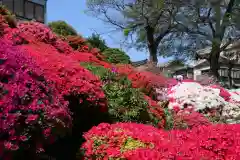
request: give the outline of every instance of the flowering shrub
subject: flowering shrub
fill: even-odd
[[[101,81],[97,77],[93,75],[87,70],[80,66],[78,62],[73,60],[71,56],[60,54],[50,45],[42,43],[38,43],[20,47],[30,54],[33,58],[37,59],[38,64],[44,69],[44,74],[50,79],[57,83],[58,87],[65,96],[72,95],[80,98],[86,97],[85,98],[90,104],[99,106],[102,111],[107,111],[106,106],[106,101],[105,96],[101,88]],[[80,103],[84,103],[84,98],[78,102]],[[86,95],[84,96],[82,97],[82,95]]]
[[[87,43],[85,39],[81,36],[79,35],[75,35],[77,36],[66,36],[65,39],[74,50],[77,50],[81,52],[87,52],[89,51],[89,47],[86,45]]]
[[[71,134],[72,136],[64,138],[62,143],[58,142],[62,145],[57,144],[52,147],[55,156],[70,158],[76,154],[74,153],[75,147],[79,145],[80,141],[81,134],[89,129],[94,125],[107,121],[107,104],[105,95],[101,88],[102,84],[99,78],[93,75],[87,70],[80,66],[79,62],[72,59],[71,55],[60,54],[52,45],[39,42],[37,43],[32,43],[27,45],[23,45],[19,47],[32,57],[43,70],[46,77],[56,83],[57,88],[63,95],[65,99],[69,102],[68,106],[72,113],[72,116],[74,129]],[[64,155],[59,153],[59,150],[64,150]]]
[[[81,54],[85,53],[84,54],[88,53],[86,54],[91,54],[91,55],[95,60],[96,58],[98,62],[102,62],[98,64],[104,63],[104,61],[105,57],[101,54],[99,49],[98,48],[94,48],[91,46],[90,46],[89,42],[86,41],[82,36],[78,35],[76,36],[67,36],[64,38],[69,44],[73,49],[78,51],[82,53],[74,52],[76,53],[74,54],[80,54],[79,58],[84,56]]]
[[[151,97],[156,95],[156,88],[161,88],[166,86],[167,84],[167,79],[160,75],[157,75],[153,73],[144,71],[140,72],[135,70],[132,66],[128,65],[117,65],[117,71],[119,74],[127,76],[130,81],[131,79],[132,84],[134,88],[139,88],[146,94]]]
[[[193,82],[182,82],[184,83],[179,83],[179,84],[171,88],[169,92],[169,98],[174,100],[177,104],[173,103],[171,103],[169,107],[173,109],[174,105],[178,105],[178,103],[180,107],[183,108],[185,104],[190,105],[192,105],[196,111],[202,110],[208,107],[208,108],[212,108],[226,105],[226,101],[220,96],[219,95],[219,90],[210,88],[208,87],[204,87],[197,83]]]
[[[110,125],[110,124],[103,123],[95,127],[94,127],[83,135],[87,141],[81,146],[84,151],[84,159],[100,159],[124,159],[122,160],[147,159],[155,160],[164,159],[190,159],[194,160],[207,159],[211,160],[220,159],[218,160],[231,159],[236,160],[240,158],[239,144],[240,140],[239,131],[240,133],[240,125],[214,125],[197,127],[191,130],[175,130],[167,132],[168,131],[159,130],[151,126],[141,124],[127,123],[119,123]]]
[[[19,50],[19,48],[13,47],[8,43],[3,40],[0,40],[0,120],[0,142],[3,142],[5,149],[15,151],[19,149],[24,150],[30,150],[33,152],[41,151],[44,144],[53,143],[56,137],[62,135],[71,128],[71,119],[69,111],[67,107],[67,102],[63,99],[62,94],[55,86],[55,83],[46,77],[43,71],[33,58],[28,54]]]
[[[28,43],[39,42],[43,42],[49,44],[50,44],[56,48],[59,52],[63,53],[68,54],[72,52],[72,48],[65,42],[60,39],[62,38],[57,37],[52,31],[43,24],[35,22],[22,22],[18,24],[17,28],[12,30],[7,35],[6,33],[5,38],[11,40],[13,44],[18,45],[24,44],[23,43],[23,42],[21,43],[17,40],[22,39],[24,39],[24,42],[27,41]]]
[[[166,124],[166,122],[164,121],[166,121],[163,109],[157,102],[153,100],[149,97],[145,95],[144,98],[148,103],[148,112],[149,112],[151,117],[154,121],[153,124],[159,128],[164,128]]]
[[[240,120],[240,114],[239,116],[240,111],[239,106],[240,106],[239,102],[237,102],[239,98],[233,93],[220,87],[215,85],[209,86],[203,86],[198,83],[194,82],[182,82],[184,83],[179,83],[171,88],[170,88],[168,97],[170,100],[169,108],[172,109],[176,107],[184,108],[184,106],[188,106],[192,107],[196,111],[202,112],[209,117],[210,112],[214,111],[216,116],[210,116],[211,119],[219,119],[221,116],[221,119],[228,122],[229,123],[238,123]]]
[[[173,112],[173,118],[172,116],[173,125],[173,129],[192,129],[192,128],[204,125],[211,125],[211,122],[203,115],[197,112],[193,111],[193,109],[185,108],[187,109],[180,110],[177,112]]]

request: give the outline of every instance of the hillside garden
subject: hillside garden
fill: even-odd
[[[129,57],[121,50],[107,47],[103,49],[94,48],[89,42],[80,35],[76,34],[73,28],[71,33],[59,31],[65,35],[57,34],[58,29],[51,30],[48,26],[35,22],[17,22],[8,11],[1,7],[0,24],[1,31],[0,48],[0,160],[42,160],[46,159],[71,160],[161,160],[240,160],[240,154],[240,103],[240,92],[227,90],[216,84],[212,85],[202,85],[190,80],[186,80],[181,83],[146,71],[137,71],[130,63]]]

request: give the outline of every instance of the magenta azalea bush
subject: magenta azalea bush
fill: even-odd
[[[42,146],[47,143],[53,143],[56,137],[57,136],[64,135],[71,127],[71,118],[70,113],[67,107],[68,103],[64,100],[62,95],[56,87],[54,82],[46,79],[40,66],[38,66],[30,56],[21,51],[16,47],[10,46],[12,45],[2,39],[0,42],[0,120],[0,140],[4,146],[0,146],[8,150],[29,149],[37,151],[42,149]]]

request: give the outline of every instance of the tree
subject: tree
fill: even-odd
[[[97,48],[100,49],[101,53],[102,52],[106,49],[108,48],[106,44],[105,40],[102,39],[99,34],[94,34],[94,33],[89,37],[87,39],[88,43],[90,43],[91,47]]]
[[[123,51],[117,48],[109,48],[105,50],[102,53],[106,58],[107,61],[114,64],[119,64],[117,63],[125,64],[129,64],[130,62],[130,57]]]
[[[237,15],[240,15],[240,6],[238,0],[218,0],[206,1],[194,0],[187,6],[182,7],[179,13],[181,13],[176,19],[176,23],[178,23],[178,28],[180,32],[186,33],[188,38],[190,37],[193,38],[193,43],[202,44],[205,46],[211,46],[211,51],[209,56],[204,57],[210,62],[210,66],[211,72],[215,77],[219,78],[219,72],[218,74],[219,64],[219,57],[221,52],[232,43],[240,37],[239,26],[239,19],[237,22]]]
[[[74,36],[78,35],[76,30],[70,25],[68,24],[64,21],[58,20],[60,21],[54,21],[49,23],[48,25],[52,30],[52,31],[60,36],[66,37],[67,36]]]
[[[177,1],[151,0],[136,0],[135,2],[126,0],[87,0],[88,11],[93,15],[121,31],[123,31],[125,35],[133,41],[134,46],[138,49],[148,49],[149,53],[149,61],[157,63],[158,47],[161,41],[166,36],[172,32],[175,26],[173,22],[175,16],[178,10],[179,4],[183,5]],[[131,38],[135,36],[135,41]]]

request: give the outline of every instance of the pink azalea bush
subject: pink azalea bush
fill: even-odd
[[[133,160],[138,159],[145,160],[149,159],[153,160],[168,159],[198,160],[202,159],[215,160],[217,159],[222,160],[238,160],[240,157],[240,135],[239,137],[240,129],[240,125],[214,125],[197,127],[191,130],[179,130],[167,131],[159,130],[151,126],[141,124],[129,123],[124,123],[110,124],[102,123],[88,131],[84,136],[87,141],[83,144],[82,148],[85,152],[84,159],[88,160],[117,159]]]

